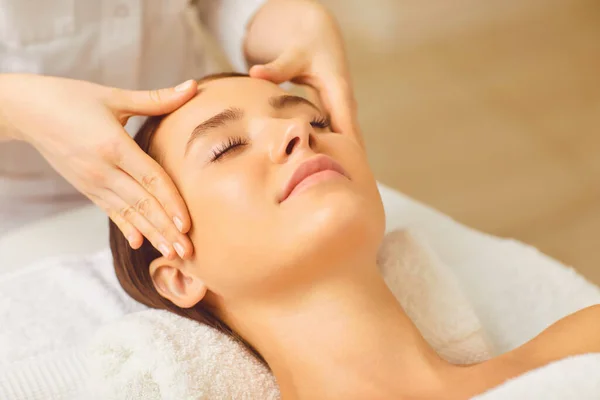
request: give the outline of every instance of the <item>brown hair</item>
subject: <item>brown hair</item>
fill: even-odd
[[[218,318],[214,309],[202,301],[190,308],[181,308],[159,294],[154,285],[149,270],[150,263],[161,255],[146,238],[139,249],[135,250],[131,248],[127,240],[115,224],[109,219],[109,238],[115,272],[120,284],[127,294],[140,303],[152,308],[167,310],[179,315],[209,326],[229,336],[239,342],[265,365],[265,361],[255,349],[225,323]],[[160,163],[156,153],[152,147],[153,137],[165,116],[156,116],[148,118],[135,135],[134,140],[143,151]],[[197,81],[199,84],[218,79],[230,77],[247,77],[249,75],[231,72],[220,73],[208,75]]]

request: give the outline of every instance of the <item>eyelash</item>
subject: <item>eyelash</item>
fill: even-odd
[[[218,160],[229,151],[237,147],[246,145],[248,143],[247,140],[242,137],[237,136],[235,137],[230,137],[223,143],[216,148],[212,150],[212,153],[211,162],[219,161]]]
[[[319,128],[323,129],[329,127],[330,125],[330,121],[329,117],[325,116],[319,116],[321,117],[314,118],[310,123],[313,128]]]
[[[247,145],[248,143],[246,139],[238,136],[233,136],[235,137],[230,137],[223,143],[216,148],[212,150],[211,162],[217,161],[224,155],[231,150],[235,149],[237,147]],[[322,129],[326,128],[330,126],[330,121],[329,117],[325,116],[321,116],[313,119],[310,123],[313,128],[318,128]]]

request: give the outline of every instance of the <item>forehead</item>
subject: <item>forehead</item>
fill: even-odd
[[[286,93],[283,89],[268,81],[245,77],[231,77],[218,79],[204,83],[199,86],[199,93],[191,100],[179,109],[167,116],[160,125],[153,139],[153,145],[166,157],[165,162],[174,153],[183,153],[185,144],[194,128],[199,124],[227,108],[234,107],[239,108],[251,114],[267,108],[269,97]]]
[[[190,123],[188,135],[196,125],[220,112],[224,109],[232,107],[240,108],[251,113],[257,109],[262,109],[268,105],[268,99],[273,96],[285,93],[286,92],[274,84],[265,80],[243,77],[234,77],[214,80],[200,85],[198,94],[191,100],[179,109],[167,116],[161,125],[159,131],[167,130],[171,131],[173,127],[182,128]]]

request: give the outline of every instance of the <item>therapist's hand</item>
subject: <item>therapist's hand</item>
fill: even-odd
[[[171,179],[153,159],[142,151],[123,128],[129,117],[136,115],[160,115],[176,110],[197,93],[196,81],[189,81],[177,87],[152,91],[129,91],[106,87],[82,81],[34,75],[0,74],[0,106],[3,125],[9,126],[12,138],[26,141],[33,145],[61,175],[106,212],[127,238],[132,248],[140,248],[145,236],[165,257],[190,256],[194,250],[186,234],[191,224],[187,207]]]
[[[290,81],[311,86],[318,91],[322,105],[331,116],[334,131],[354,134],[359,142],[364,145],[356,119],[356,104],[343,41],[339,27],[334,17],[319,2],[308,0],[268,0],[258,12],[248,26],[244,49],[248,62],[253,66],[250,70],[250,76],[269,80],[278,83]]]

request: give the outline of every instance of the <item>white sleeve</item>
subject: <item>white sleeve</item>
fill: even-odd
[[[255,14],[267,0],[199,0],[197,4],[200,20],[221,47],[231,63],[234,69],[239,72],[247,72],[247,66],[243,51],[243,45],[245,37],[247,25]]]

